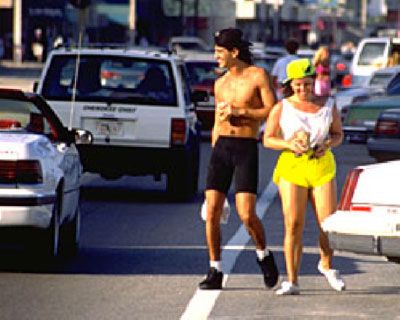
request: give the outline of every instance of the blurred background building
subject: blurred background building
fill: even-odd
[[[220,28],[238,26],[250,40],[270,44],[282,44],[288,36],[295,37],[304,45],[313,46],[320,44],[328,44],[332,46],[338,46],[347,41],[357,42],[361,37],[372,35],[397,35],[400,28],[400,1],[396,0],[220,0],[42,0],[0,0],[0,55],[3,49],[3,58],[11,59],[16,48],[20,50],[21,60],[44,60],[48,51],[56,45],[61,43],[71,45],[76,44],[81,24],[84,18],[84,43],[132,43],[150,45],[165,46],[170,37],[178,35],[196,35],[212,45],[214,32]],[[87,9],[76,9],[76,3],[88,4]],[[43,50],[40,55],[40,47],[34,44],[40,44]]]

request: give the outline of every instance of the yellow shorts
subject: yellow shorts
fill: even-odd
[[[281,154],[278,160],[274,171],[273,178],[274,183],[278,184],[281,177],[285,180],[296,185],[307,188],[311,188],[321,186],[330,181],[335,177],[336,171],[336,165],[333,153],[329,150],[326,151],[325,155],[319,158],[310,158],[311,151],[297,157],[295,155],[292,151],[286,150],[281,153]]]

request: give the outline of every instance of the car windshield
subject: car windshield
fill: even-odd
[[[137,103],[143,105],[160,105],[173,106],[177,105],[176,88],[173,80],[172,69],[169,62],[152,59],[110,56],[81,55],[78,74],[75,79],[76,55],[59,55],[54,57],[43,85],[42,94],[48,100],[59,100],[72,99],[74,86],[76,81],[76,101],[99,101],[123,103]]]
[[[0,98],[0,131],[25,131],[50,135],[53,135],[55,132],[48,119],[44,117],[40,110],[32,102],[5,98]]]
[[[359,65],[364,66],[374,66],[374,65],[378,66],[382,65],[383,61],[382,60],[384,56],[384,52],[386,45],[386,43],[367,43],[363,48],[360,54],[359,61]]]

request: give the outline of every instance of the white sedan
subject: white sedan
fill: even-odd
[[[82,173],[82,167],[75,143],[91,143],[91,133],[80,130],[67,130],[42,97],[33,93],[25,93],[19,90],[5,89],[0,89],[0,229],[5,230],[26,230],[25,238],[47,256],[56,256],[59,252],[60,245],[70,252],[78,249],[80,224],[79,202],[80,180]],[[33,238],[27,237],[29,231]]]
[[[330,246],[334,249],[364,254],[385,256],[391,261],[400,263],[400,199],[399,195],[400,161],[397,160],[383,163],[360,166],[351,170],[348,174],[342,193],[338,209],[335,213],[324,220],[322,225],[323,229],[328,235]]]

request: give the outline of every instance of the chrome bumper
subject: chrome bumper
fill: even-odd
[[[334,232],[327,232],[329,242],[329,246],[333,249],[337,250],[348,251],[356,253],[372,255],[380,255],[385,256],[400,257],[400,237],[379,236],[365,235],[360,235],[342,234]]]

